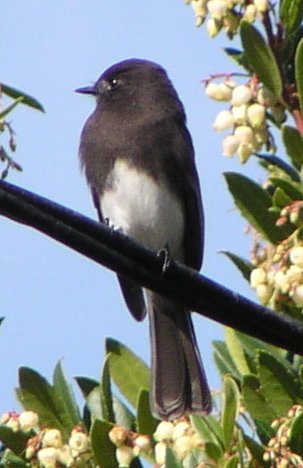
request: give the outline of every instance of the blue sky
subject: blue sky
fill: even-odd
[[[93,99],[73,93],[75,88],[93,83],[105,68],[121,59],[134,57],[154,60],[166,68],[185,106],[195,147],[206,216],[206,248],[203,274],[245,295],[253,296],[238,273],[219,250],[227,249],[247,257],[249,250],[249,238],[243,234],[244,222],[234,208],[221,174],[225,171],[243,171],[248,175],[260,177],[252,161],[242,168],[236,160],[221,157],[221,136],[214,133],[211,128],[214,116],[223,107],[205,97],[201,80],[212,73],[236,70],[221,49],[230,43],[222,34],[215,40],[209,40],[204,29],[195,29],[192,9],[180,0],[144,2],[140,0],[107,2],[100,0],[45,0],[41,2],[30,0],[12,0],[3,4],[1,12],[1,81],[21,89],[39,99],[45,107],[46,115],[21,106],[10,116],[17,135],[18,148],[16,158],[24,168],[24,173],[11,173],[8,180],[94,218],[96,216],[84,178],[80,172],[77,154],[80,130],[94,106]],[[0,316],[7,317],[0,330],[0,413],[18,408],[13,390],[17,383],[18,366],[31,366],[50,379],[55,365],[61,358],[69,380],[77,374],[98,378],[104,356],[104,338],[110,336],[122,341],[149,363],[148,323],[137,324],[128,313],[113,273],[35,231],[0,217],[1,254],[0,259],[1,283]],[[196,330],[211,387],[218,387],[219,382],[212,358],[211,340],[223,337],[222,327],[200,316],[195,318]]]

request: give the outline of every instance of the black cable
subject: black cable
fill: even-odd
[[[139,283],[164,295],[175,298],[183,302],[192,310],[228,326],[232,327],[257,338],[299,354],[303,354],[303,324],[298,321],[272,311],[255,303],[201,275],[189,268],[172,261],[166,271],[162,273],[162,259],[153,252],[141,246],[122,234],[60,205],[4,181],[0,181],[0,214],[38,230],[95,261],[117,272],[128,276]]]

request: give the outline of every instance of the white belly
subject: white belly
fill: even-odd
[[[184,231],[184,217],[181,205],[172,192],[162,184],[160,186],[149,176],[131,167],[123,160],[117,160],[109,177],[113,181],[111,189],[106,191],[100,198],[100,202],[103,218],[109,220],[109,224],[116,229],[120,229],[126,234],[151,249],[158,250],[168,246],[171,254],[174,258],[182,261],[182,246]]]

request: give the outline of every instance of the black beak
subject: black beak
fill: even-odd
[[[79,88],[75,90],[75,92],[85,94],[95,95],[97,94],[97,90],[96,90],[95,86],[86,86],[88,87]]]

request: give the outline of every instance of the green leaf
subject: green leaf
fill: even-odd
[[[274,207],[282,208],[291,203],[292,200],[290,199],[280,187],[277,187],[275,190],[272,198]]]
[[[105,421],[96,419],[93,423],[90,434],[91,440],[91,444],[94,457],[99,468],[117,468],[118,466],[115,455],[116,448],[114,444],[110,441],[109,437],[109,433],[112,428],[112,425]]]
[[[283,365],[282,361],[265,351],[259,351],[259,357],[258,364],[260,381],[262,393],[263,394],[268,405],[273,409],[277,416],[282,416],[286,415],[290,407],[295,403],[302,402],[302,391],[298,383],[294,379],[294,374],[290,373],[286,366]]]
[[[212,342],[214,349],[213,357],[222,378],[225,374],[229,373],[240,380],[240,374],[234,362],[233,361],[228,349],[226,343],[218,340]]]
[[[260,161],[261,166],[266,168],[266,170],[270,170],[270,166],[275,166],[277,167],[284,172],[286,176],[288,176],[295,182],[301,183],[300,173],[291,165],[282,160],[280,157],[272,155],[262,154],[259,153],[255,155]]]
[[[262,467],[265,466],[265,467],[269,466],[270,462],[266,462],[263,458],[264,453],[264,449],[263,446],[256,442],[255,440],[245,434],[243,435],[245,443],[251,453],[253,457]]]
[[[149,398],[149,393],[146,389],[142,389],[139,395],[137,407],[137,432],[142,434],[146,434],[152,436],[156,429],[158,424],[159,424],[159,420],[153,417],[150,409]]]
[[[270,47],[266,43],[263,37],[257,29],[253,25],[246,21],[241,21],[240,26],[240,35],[246,58],[253,70],[266,87],[270,89],[277,97],[280,97],[282,92],[282,82],[278,66],[276,60]]]
[[[0,467],[7,468],[28,468],[28,464],[25,460],[20,457],[17,456],[13,453],[9,451],[5,451],[3,455],[0,460]]]
[[[19,99],[17,98],[22,97],[22,103],[37,110],[44,112],[44,109],[40,102],[31,96],[21,91],[9,86],[2,83],[0,85],[1,92],[14,99]]]
[[[281,188],[286,195],[291,199],[294,200],[300,200],[303,198],[302,191],[298,188],[299,184],[294,185],[296,184],[287,181],[287,180],[281,178],[275,177],[270,177],[269,179],[272,184],[277,187]]]
[[[134,430],[135,428],[135,416],[128,408],[119,398],[114,395],[113,396],[113,408],[115,416],[116,423],[121,426],[125,427],[125,428]]]
[[[217,420],[212,416],[203,416],[191,415],[191,419],[194,426],[197,431],[205,443],[211,443],[218,446],[219,449],[222,455],[224,451],[224,437],[223,430],[221,426]]]
[[[225,451],[228,451],[229,448],[234,435],[235,423],[239,411],[240,401],[240,395],[238,387],[236,383],[233,378],[227,375],[224,379],[222,395],[221,423],[223,430],[225,446]]]
[[[22,102],[23,98],[22,97],[18,97],[13,103],[7,107],[2,111],[0,113],[0,118],[1,120],[13,110],[18,104]]]
[[[247,70],[249,69],[249,66],[246,59],[244,52],[240,50],[228,47],[223,49],[224,51],[231,59],[235,61],[237,65],[241,66]]]
[[[221,251],[218,253],[222,253],[228,257],[234,264],[242,274],[245,280],[249,281],[250,277],[251,271],[255,268],[253,264],[247,260],[235,254],[228,251]]]
[[[264,396],[261,392],[260,387],[260,381],[255,375],[249,374],[244,376],[243,375],[242,387],[242,391],[244,402],[244,404],[251,416],[255,420],[263,420],[269,424],[270,424],[277,415],[271,407],[267,403]]]
[[[250,369],[247,362],[243,349],[242,345],[237,336],[234,329],[229,327],[225,327],[225,340],[230,354],[240,374],[245,374],[250,373]]]
[[[298,93],[300,108],[301,114],[303,114],[303,38],[302,38],[297,47],[295,55],[295,68],[296,84]],[[302,19],[303,17],[303,1],[301,1],[302,7],[301,5],[301,9]]]
[[[101,399],[102,415],[104,419],[110,422],[116,422],[114,413],[113,408],[113,401],[111,387],[111,382],[109,366],[109,356],[107,356],[104,363],[102,371],[100,390],[101,392]]]
[[[80,424],[81,420],[79,409],[76,402],[74,394],[63,373],[63,371],[60,361],[56,367],[54,373],[53,382],[55,398],[61,399],[62,406],[64,409],[64,415],[62,414],[66,423],[69,422],[70,430],[76,425]]]
[[[14,431],[10,428],[4,425],[0,427],[0,440],[5,446],[7,448],[11,449],[15,454],[19,455],[25,450],[27,442],[32,435],[32,434],[21,431]],[[1,461],[1,456],[0,459]]]
[[[296,31],[299,27],[303,19],[303,0],[282,0],[280,4],[280,10],[279,15],[285,28],[287,29],[287,33],[290,34]]]
[[[212,442],[206,442],[204,446],[204,449],[208,457],[213,460],[217,461],[222,458],[223,454],[223,453],[220,447],[216,444]]]
[[[303,412],[300,412],[294,419],[292,422],[290,430],[289,441],[289,445],[292,451],[293,452],[301,456],[302,458],[303,454]]]
[[[149,389],[149,370],[146,364],[128,348],[121,343],[111,338],[106,338],[106,351],[109,355],[108,359],[111,377],[121,392],[127,399],[133,407],[136,407],[139,393],[143,389]]]
[[[20,388],[16,390],[19,401],[25,409],[37,412],[41,423],[46,426],[51,427],[55,427],[62,431],[64,438],[68,437],[70,433],[70,428],[69,423],[64,420],[64,411],[61,400],[57,398],[53,389],[44,377],[32,369],[24,367],[19,368],[19,378]]]
[[[275,436],[275,430],[271,427],[270,423],[265,422],[262,418],[262,420],[255,420],[256,431],[259,438],[261,442],[265,445],[267,445],[270,439]]]
[[[282,138],[287,154],[295,167],[300,170],[303,163],[303,139],[300,133],[296,128],[285,125],[282,128]]]
[[[257,358],[258,350],[263,350],[274,355],[278,358],[281,358],[282,353],[285,352],[279,349],[262,341],[245,334],[239,331],[235,330],[236,335],[240,341],[246,354],[252,359],[256,360]]]
[[[167,446],[166,450],[165,463],[165,468],[183,468],[183,464],[182,463],[177,457],[174,452],[171,448]]]
[[[239,465],[239,456],[237,455],[233,455],[223,466],[223,468],[237,468]]]
[[[239,209],[241,213],[252,226],[266,239],[275,245],[289,235],[282,229],[277,227],[276,224],[277,216],[270,212],[269,209],[272,205],[272,201],[270,195],[259,185],[245,176],[235,173],[229,172],[224,174],[229,189],[234,199],[236,205]]]

